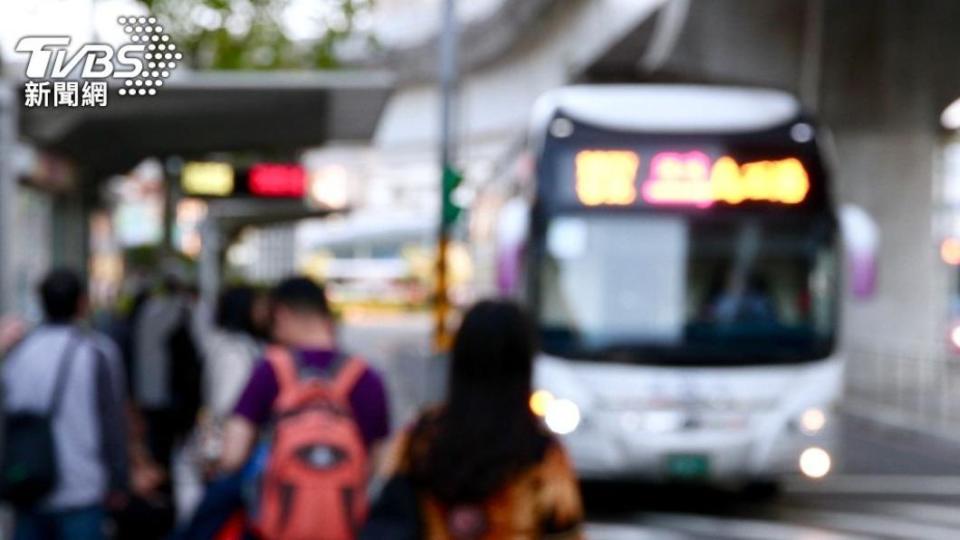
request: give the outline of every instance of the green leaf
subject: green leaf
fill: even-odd
[[[317,17],[328,16],[346,23],[335,28],[329,27],[310,40],[294,41],[284,33],[283,14],[290,4],[290,0],[140,0],[141,4],[162,21],[173,41],[184,54],[186,63],[194,69],[259,70],[298,69],[332,69],[341,65],[336,51],[341,44],[354,37],[357,19],[368,15],[375,0],[316,0],[330,6],[330,11],[317,9]],[[247,24],[241,31],[237,31],[238,20]],[[376,44],[368,37],[363,41],[372,47]]]

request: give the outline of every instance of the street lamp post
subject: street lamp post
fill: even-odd
[[[435,305],[434,314],[434,347],[439,353],[448,350],[452,340],[452,336],[447,321],[450,310],[450,302],[448,288],[448,258],[450,239],[450,231],[459,213],[452,201],[452,193],[460,182],[461,176],[455,167],[456,149],[454,127],[454,114],[458,74],[458,28],[455,0],[444,0],[440,44],[439,78],[441,99],[440,132],[441,190],[441,203],[437,247]]]

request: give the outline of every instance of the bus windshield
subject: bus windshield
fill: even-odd
[[[549,354],[566,358],[636,363],[709,365],[802,362],[826,357],[832,349],[836,325],[837,261],[834,223],[826,216],[772,218],[746,215],[730,216],[636,212],[622,213],[580,212],[555,215],[548,220],[540,264],[537,307],[542,347]]]

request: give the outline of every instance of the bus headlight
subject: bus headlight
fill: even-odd
[[[559,435],[566,435],[572,433],[579,426],[581,419],[581,415],[579,407],[572,401],[565,399],[555,399],[549,405],[546,410],[544,418],[545,423],[550,430]]]
[[[548,429],[558,435],[566,435],[576,430],[581,421],[581,413],[579,407],[572,400],[556,398],[551,392],[544,390],[537,390],[531,394],[529,405],[532,412],[543,419]]]
[[[798,424],[801,431],[805,434],[810,435],[814,435],[818,433],[826,426],[827,420],[827,414],[823,409],[814,407],[806,410],[802,413],[798,420]]]
[[[552,393],[546,390],[536,390],[531,395],[529,405],[532,412],[539,417],[544,417],[549,406],[555,399]]]
[[[804,450],[801,454],[799,460],[799,467],[801,472],[806,476],[813,479],[820,479],[825,477],[830,471],[832,467],[832,460],[830,454],[824,449],[817,447],[811,447]]]
[[[956,350],[960,351],[960,323],[953,325],[950,331],[949,336],[950,342]]]

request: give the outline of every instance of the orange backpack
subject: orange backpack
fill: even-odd
[[[275,347],[268,350],[266,356],[276,375],[280,392],[274,406],[274,431],[271,449],[262,478],[259,509],[254,520],[254,530],[265,540],[353,540],[366,517],[368,507],[367,494],[367,455],[363,440],[352,413],[348,397],[367,366],[356,358],[336,358],[327,371],[316,376],[302,376],[300,366],[288,350]]]

